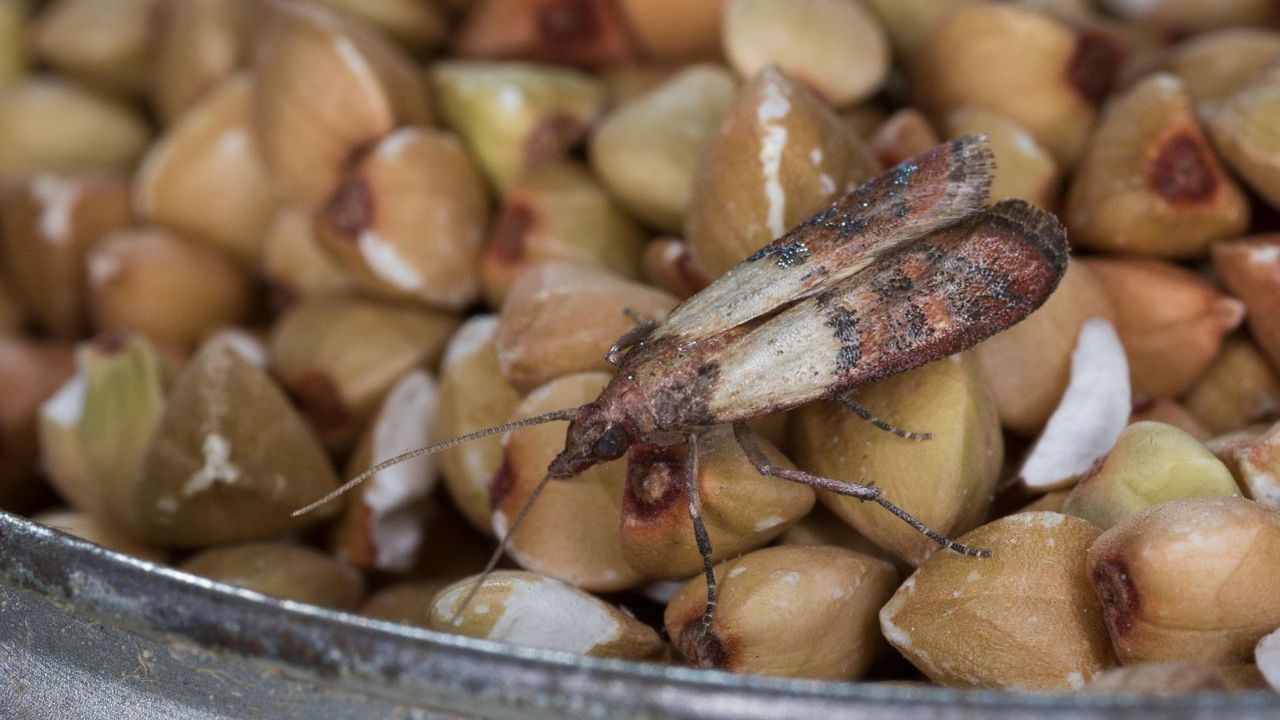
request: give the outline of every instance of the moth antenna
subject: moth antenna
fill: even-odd
[[[360,473],[321,498],[291,513],[292,518],[303,515],[323,505],[344,494],[365,480],[383,470],[409,460],[441,451],[481,438],[534,425],[563,420],[572,420],[577,414],[580,408],[575,407],[558,410],[536,416],[489,427],[409,451],[380,462]]]
[[[548,471],[534,488],[501,538],[497,547],[489,559],[485,567],[455,609],[449,623],[456,625],[467,607],[507,550],[511,538],[526,518],[534,503],[546,486],[552,479],[552,475]]]

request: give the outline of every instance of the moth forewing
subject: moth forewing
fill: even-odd
[[[1065,271],[1068,255],[1064,227],[1050,214],[1019,200],[1010,200],[888,253],[864,272],[848,278],[774,316],[705,361],[716,380],[705,408],[709,422],[728,422],[744,420],[839,393],[962,351],[1021,320],[1046,300]]]
[[[759,250],[725,275],[677,307],[652,336],[656,339],[677,335],[688,341],[703,338],[742,324],[815,293],[871,265],[882,254],[982,209],[986,205],[994,170],[993,154],[984,136],[972,135],[941,145],[865,183],[847,196]]]

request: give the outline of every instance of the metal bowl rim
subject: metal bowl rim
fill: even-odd
[[[484,658],[495,665],[544,670],[546,674],[569,671],[612,680],[627,678],[665,683],[693,693],[712,689],[765,698],[779,696],[799,700],[856,700],[888,706],[906,704],[946,708],[1106,711],[1179,709],[1224,710],[1280,709],[1280,695],[1265,690],[1212,692],[1165,696],[1137,694],[1095,694],[1075,692],[1021,692],[781,678],[614,659],[594,658],[467,637],[380,620],[276,598],[198,576],[140,558],[128,556],[21,517],[0,511],[0,581],[81,611],[93,611],[96,590],[116,582],[126,587],[144,583],[175,602],[199,597],[225,607],[230,615],[263,613],[276,616],[285,625],[354,638],[367,645],[393,650],[414,643],[444,654]],[[54,560],[69,558],[82,583],[34,572],[28,560],[38,555]],[[155,631],[138,611],[131,614],[108,618],[118,625],[140,632]],[[378,666],[376,654],[373,666],[362,665],[361,674],[391,673],[395,668]],[[297,667],[297,660],[267,654],[261,658]],[[87,566],[97,577],[82,577]]]

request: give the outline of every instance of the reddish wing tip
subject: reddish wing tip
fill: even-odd
[[[1007,199],[1001,201],[987,211],[987,216],[993,221],[1011,228],[1015,233],[1026,240],[1041,253],[1059,279],[1065,271],[1069,260],[1069,246],[1066,229],[1055,215],[1019,199]]]

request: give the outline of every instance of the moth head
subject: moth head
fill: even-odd
[[[619,419],[613,417],[595,405],[587,405],[581,409],[570,422],[566,437],[565,447],[550,465],[548,471],[553,477],[568,477],[579,473],[596,464],[621,457],[631,445],[631,439],[626,427]]]

